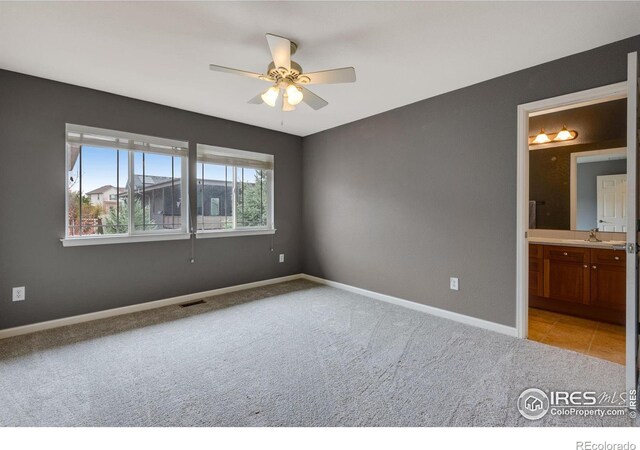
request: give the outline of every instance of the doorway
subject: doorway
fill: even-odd
[[[518,182],[517,251],[517,313],[516,324],[519,337],[530,338],[529,320],[530,292],[537,292],[539,298],[552,298],[563,295],[567,305],[579,306],[596,305],[614,310],[611,303],[609,282],[620,279],[625,289],[623,296],[624,305],[623,322],[625,337],[624,361],[627,389],[635,398],[638,376],[638,314],[637,295],[638,289],[636,244],[638,237],[636,233],[637,189],[637,140],[638,68],[637,53],[629,54],[628,83],[624,82],[525,104],[518,106],[518,154],[517,177]],[[545,245],[530,248],[530,230],[540,226],[539,222],[551,219],[546,198],[532,200],[530,196],[530,155],[532,143],[553,147],[553,135],[549,136],[549,131],[559,134],[561,130],[530,130],[530,119],[541,115],[620,100],[627,99],[626,148],[626,182],[619,180],[614,188],[600,189],[600,196],[609,195],[606,207],[623,204],[626,231],[614,231],[611,236],[602,236],[606,223],[605,204],[596,205],[593,221],[598,224],[590,231],[575,231],[580,209],[576,202],[577,192],[571,191],[571,206],[579,211],[561,219],[571,224],[565,232],[553,238],[545,230],[535,233],[544,245],[544,238],[563,240]],[[607,241],[608,249],[619,253],[605,253],[595,241]],[[568,274],[573,281],[569,286],[563,286],[561,280]],[[539,263],[539,270],[531,270],[531,259]],[[552,316],[549,321],[559,323],[561,318]],[[636,409],[635,401],[629,400],[629,408]],[[601,272],[601,263],[611,263]],[[593,242],[587,247],[582,245],[583,241]],[[611,323],[611,317],[602,323]],[[577,155],[575,163],[580,165]],[[612,196],[613,191],[618,197]]]

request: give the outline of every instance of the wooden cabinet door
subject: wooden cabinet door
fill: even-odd
[[[529,296],[544,296],[543,285],[543,245],[531,244],[529,246]]]
[[[544,296],[548,298],[575,303],[585,304],[589,304],[590,292],[589,248],[545,246],[544,251]]]
[[[626,254],[622,251],[616,251],[605,249],[593,249],[591,255],[591,272],[590,276],[591,280],[591,288],[590,303],[594,306],[603,307],[620,311],[624,311],[626,302]]]

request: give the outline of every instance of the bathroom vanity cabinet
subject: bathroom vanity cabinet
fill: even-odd
[[[625,251],[602,248],[574,247],[554,245],[529,244],[529,302],[530,306],[568,314],[620,324],[624,324],[626,278]]]

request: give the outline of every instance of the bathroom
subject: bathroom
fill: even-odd
[[[625,364],[625,336],[627,196],[626,98],[615,98],[575,107],[538,112],[529,116],[529,221],[527,235],[529,248],[528,339],[567,349],[621,364]]]

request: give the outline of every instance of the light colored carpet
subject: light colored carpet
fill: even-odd
[[[41,332],[0,341],[0,424],[8,426],[411,426],[630,425],[629,418],[546,417],[533,423],[519,416],[515,401],[524,388],[622,391],[624,386],[622,366],[530,341],[515,339],[302,280],[211,298],[205,304],[184,308],[175,306]]]

